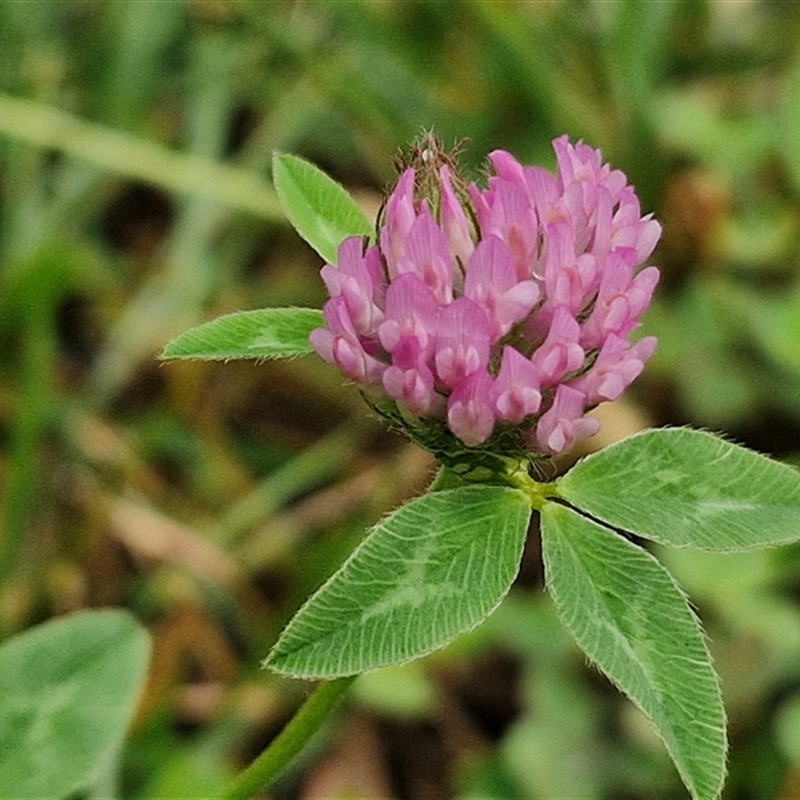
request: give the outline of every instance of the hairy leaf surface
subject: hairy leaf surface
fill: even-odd
[[[666,746],[682,778],[695,800],[714,800],[721,789],[725,772],[726,741],[724,712],[717,678],[710,663],[701,628],[679,586],[653,556],[610,530],[560,504],[548,502],[542,510],[543,553],[547,586],[562,620],[590,659],[649,717]]]
[[[787,543],[800,539],[800,473],[790,467],[705,432],[681,428],[649,430],[618,442],[582,460],[558,481],[559,494],[577,508],[610,525],[665,544],[724,552]]]
[[[479,624],[504,598],[518,570],[531,511],[529,499],[519,490],[493,486],[467,486],[428,494],[405,505],[377,525],[346,562],[304,605],[284,631],[265,663],[278,672],[309,678],[329,678],[349,675],[415,658],[443,646],[457,635]]]
[[[232,313],[186,331],[168,344],[161,355],[163,360],[178,359],[225,360],[242,359],[267,359],[290,358],[312,353],[313,349],[309,342],[309,334],[313,329],[324,325],[322,312],[316,309],[296,308],[270,308]]]
[[[368,236],[373,233],[372,225],[344,188],[311,163],[296,156],[285,154],[276,154],[273,159],[273,180],[282,205],[289,220],[300,235],[327,263],[336,265],[339,244],[349,236]]]

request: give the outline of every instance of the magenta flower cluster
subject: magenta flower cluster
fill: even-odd
[[[410,429],[432,423],[447,429],[468,447],[479,447],[512,428],[525,449],[545,454],[560,454],[599,428],[599,422],[585,413],[603,401],[615,401],[639,374],[657,346],[654,336],[631,343],[629,338],[649,304],[660,274],[656,267],[641,268],[657,244],[661,226],[648,215],[642,217],[638,198],[623,173],[603,163],[600,152],[582,143],[573,146],[565,136],[554,141],[558,174],[533,166],[523,167],[508,152],[494,151],[489,157],[493,170],[486,189],[462,185],[451,160],[445,159],[435,166],[433,192],[422,178],[426,159],[403,171],[385,206],[377,243],[367,248],[361,237],[346,238],[338,252],[338,266],[326,265],[320,273],[332,298],[324,306],[325,327],[312,332],[310,341],[318,354],[354,381],[394,400]]]

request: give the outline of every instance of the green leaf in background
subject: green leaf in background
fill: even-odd
[[[330,678],[344,676],[414,659],[440,647],[482,621],[500,603],[517,573],[531,513],[530,502],[520,490],[493,486],[470,486],[430,493],[407,504],[379,523],[339,570],[309,600],[292,619],[264,664],[279,672],[305,678]]]
[[[123,741],[145,674],[149,651],[149,637],[130,615],[117,609],[83,613],[43,624],[6,641],[0,648],[0,798],[62,798],[77,791],[89,789],[112,767]]]
[[[703,633],[682,592],[667,571],[651,555],[610,530],[558,503],[546,503],[542,511],[542,538],[547,587],[562,619],[588,657],[649,717],[666,746],[682,778],[695,800],[714,800],[721,789],[725,772],[726,739],[724,711],[718,684],[703,638]]]
[[[336,265],[339,245],[348,236],[370,236],[374,230],[372,225],[344,188],[311,163],[296,156],[276,153],[273,159],[273,178],[275,187],[287,217],[300,235],[327,263]]]
[[[316,309],[296,308],[271,308],[232,313],[191,329],[171,341],[161,354],[161,359],[197,359],[212,360],[292,358],[313,353],[308,336],[313,329],[324,325],[322,312]]]
[[[791,542],[800,539],[800,474],[792,468],[702,431],[675,428],[649,430],[620,441],[582,460],[557,482],[558,494],[577,508],[610,525],[668,545],[726,552]]]

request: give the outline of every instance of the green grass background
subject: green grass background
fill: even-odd
[[[9,0],[0,5],[0,628],[4,636],[81,607],[126,606],[148,625],[156,640],[150,676],[120,767],[123,798],[208,797],[265,745],[310,688],[262,672],[257,665],[294,609],[347,554],[368,524],[427,484],[432,462],[367,415],[358,395],[318,359],[264,364],[157,363],[159,349],[187,327],[234,310],[324,302],[318,259],[282,217],[268,174],[273,151],[293,152],[312,160],[348,187],[372,214],[393,179],[392,157],[423,130],[433,129],[448,145],[469,136],[464,163],[478,176],[489,150],[505,147],[526,163],[554,164],[549,142],[562,132],[589,142],[626,173],[665,228],[655,259],[664,276],[645,331],[660,336],[660,349],[628,400],[606,411],[604,430],[614,437],[648,424],[690,424],[716,430],[786,461],[800,464],[800,9],[794,2],[405,0],[371,2]],[[558,624],[543,589],[535,530],[516,587],[502,608],[474,633],[424,662],[360,678],[348,707],[270,795],[276,798],[346,797],[667,800],[685,796],[662,748],[641,716],[590,668]],[[729,800],[800,798],[800,551],[796,547],[733,557],[659,552],[687,590],[705,623],[726,699],[732,738]]]

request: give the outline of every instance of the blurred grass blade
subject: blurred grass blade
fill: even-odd
[[[372,225],[344,188],[311,163],[295,156],[276,153],[273,160],[273,181],[287,216],[297,231],[326,262],[336,265],[339,244],[348,236],[369,236],[372,232]]]
[[[165,249],[163,268],[150,277],[116,320],[94,365],[92,383],[97,397],[108,398],[125,385],[141,359],[150,360],[162,344],[202,320],[207,302],[228,278],[219,258],[219,239],[227,214],[211,195],[194,193],[178,198],[177,211]],[[226,124],[233,112],[238,61],[223,40],[209,32],[193,40],[189,55],[189,89],[184,110],[187,152],[208,164],[215,164],[224,156]]]
[[[603,51],[607,80],[612,90],[621,125],[625,126],[627,137],[615,137],[622,141],[614,145],[624,163],[629,180],[636,186],[637,194],[644,209],[653,209],[659,202],[666,167],[659,144],[659,139],[654,120],[654,97],[656,85],[663,74],[667,57],[666,44],[679,4],[665,3],[622,3],[609,5],[615,16],[611,33],[604,41]]]
[[[776,140],[776,146],[781,150],[796,190],[800,192],[800,143],[797,136],[797,126],[800,119],[800,57],[797,57],[785,78],[785,85],[784,94],[778,116],[778,123],[775,129],[777,133]]]
[[[185,10],[180,3],[114,3],[109,6],[107,23],[110,29],[112,48],[102,79],[103,90],[100,97],[105,108],[104,119],[122,128],[136,128],[146,116],[151,95],[161,78],[162,65],[185,20]]]
[[[191,329],[170,342],[161,354],[162,360],[181,359],[193,359],[214,360],[291,358],[309,354],[314,351],[309,342],[309,335],[312,330],[324,324],[322,312],[316,309],[294,308],[274,308],[232,313]]]
[[[358,459],[359,446],[370,431],[360,418],[355,423],[349,422],[338,427],[328,434],[293,455],[263,478],[252,490],[238,499],[234,500],[216,524],[214,541],[228,550],[246,532],[267,518],[293,499],[310,492],[336,476],[348,463]]]
[[[172,191],[200,196],[269,220],[282,220],[283,216],[276,195],[268,183],[252,172],[221,164],[209,159],[175,151],[156,143],[98,125],[82,121],[49,105],[12,97],[0,93],[0,133],[35,146],[62,152],[118,174]]]
[[[55,378],[57,359],[57,315],[59,303],[73,286],[73,276],[77,270],[75,259],[57,249],[39,251],[28,261],[20,262],[18,272],[12,276],[6,275],[3,301],[4,311],[10,317],[17,314],[21,344],[20,361],[16,367],[17,391],[13,423],[9,429],[10,444],[7,455],[7,476],[2,497],[3,534],[0,538],[0,585],[12,572],[26,567],[26,560],[19,558],[32,534],[43,484],[42,446],[52,418],[52,411],[60,400],[57,382]]]

